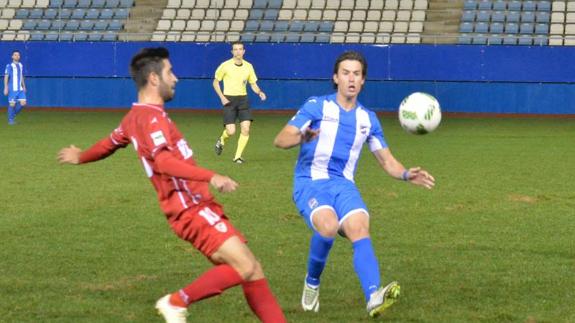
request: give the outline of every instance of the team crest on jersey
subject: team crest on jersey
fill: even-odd
[[[154,132],[150,135],[152,139],[155,146],[158,146],[162,144],[166,144],[167,142],[162,131],[160,130],[155,132]]]
[[[202,195],[200,194],[193,194],[192,196],[191,194],[192,202],[197,205],[201,202],[202,198]]]
[[[227,229],[228,231],[226,224],[224,222],[220,222],[218,223],[214,226],[217,231],[218,229],[218,231],[223,233],[227,232]]]
[[[315,209],[319,204],[319,203],[316,198],[311,198],[308,202],[308,207],[309,205],[310,209]]]

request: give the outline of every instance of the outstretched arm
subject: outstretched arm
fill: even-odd
[[[303,134],[297,127],[287,124],[278,134],[274,140],[274,145],[279,148],[288,149],[298,145],[303,142],[308,142],[315,139],[319,134],[319,130],[314,130],[308,127]]]
[[[391,176],[397,179],[408,181],[416,185],[422,186],[429,189],[433,188],[435,184],[435,179],[426,171],[418,167],[407,169],[393,156],[389,148],[383,148],[375,151],[373,153],[381,167]]]
[[[77,147],[73,145],[61,149],[58,154],[58,161],[62,164],[81,164],[100,160],[105,158],[109,156],[115,152],[120,147],[114,144],[110,137],[106,137],[98,142],[88,149],[84,151]]]

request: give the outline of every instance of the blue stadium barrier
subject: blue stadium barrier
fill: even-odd
[[[570,61],[575,53],[574,47],[540,46],[397,45],[283,44],[258,43],[246,45],[246,58],[253,63],[260,79],[259,85],[268,95],[268,100],[262,103],[250,91],[253,107],[260,109],[296,109],[308,96],[332,92],[330,79],[335,58],[345,50],[357,50],[363,52],[369,63],[368,81],[361,97],[363,104],[378,110],[394,111],[403,97],[414,91],[425,91],[437,96],[445,111],[462,112],[569,114],[575,113],[575,65]],[[22,52],[28,82],[30,106],[51,107],[127,107],[135,98],[135,92],[129,76],[128,65],[131,57],[140,47],[164,45],[171,50],[174,68],[180,80],[175,100],[168,105],[172,108],[219,108],[219,102],[211,86],[214,71],[219,63],[229,58],[229,45],[220,43],[187,43],[105,42],[85,43],[36,41],[38,42],[0,42],[0,57],[8,57],[11,50],[18,49]],[[89,38],[100,37],[94,34],[85,33],[77,37]],[[276,64],[279,58],[283,64]]]

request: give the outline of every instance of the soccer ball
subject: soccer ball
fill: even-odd
[[[399,107],[399,120],[401,125],[407,132],[415,134],[425,134],[431,132],[437,128],[441,120],[441,114],[440,105],[436,98],[426,93],[420,92],[415,92],[406,97],[401,103]]]

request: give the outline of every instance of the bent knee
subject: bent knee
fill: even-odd
[[[327,213],[320,213],[312,218],[314,228],[319,234],[325,237],[335,237],[339,229],[339,223],[337,218],[335,214]]]
[[[240,264],[236,269],[244,281],[251,281],[260,279],[264,277],[262,268],[260,263],[256,260],[248,260],[250,261],[245,261]]]
[[[369,229],[367,228],[353,228],[355,229],[351,229],[343,230],[343,232],[347,238],[353,242],[359,240],[370,237]]]
[[[320,225],[316,226],[316,230],[321,236],[326,237],[335,237],[337,234],[339,229],[339,225],[337,221],[333,222],[325,223],[323,223]]]
[[[352,241],[355,241],[361,239],[366,238],[370,236],[369,229],[369,223],[367,215],[361,213],[356,216],[350,218],[343,222],[342,226],[342,230],[346,237]]]

